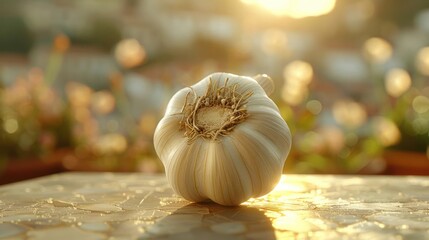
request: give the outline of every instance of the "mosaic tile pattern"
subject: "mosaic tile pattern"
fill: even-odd
[[[256,199],[252,199],[238,207],[224,207],[211,203],[191,203],[175,195],[163,175],[92,173],[66,173],[0,187],[0,239],[158,239],[289,239],[429,239],[429,177],[375,177],[292,175],[283,176],[281,183],[269,195]]]

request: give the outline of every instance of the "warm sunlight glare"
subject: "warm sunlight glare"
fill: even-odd
[[[280,182],[277,185],[273,190],[273,192],[280,192],[283,194],[289,193],[292,192],[304,192],[308,190],[306,186],[300,183],[292,182],[287,182],[286,179],[287,178],[286,175],[282,175],[281,178]]]
[[[308,232],[313,230],[317,228],[316,226],[312,224],[305,220],[313,216],[312,215],[311,212],[287,211],[283,211],[284,217],[280,217],[273,220],[272,225],[275,229],[285,231],[289,231],[293,230],[295,232]]]
[[[266,54],[271,55],[283,54],[287,53],[287,37],[285,32],[281,30],[275,29],[269,29],[263,33],[261,41],[262,49]]]
[[[326,14],[332,11],[335,6],[336,0],[316,0],[318,1],[310,0],[241,0],[243,3],[257,6],[267,10],[273,14],[279,16],[288,16],[294,18],[301,18]]]

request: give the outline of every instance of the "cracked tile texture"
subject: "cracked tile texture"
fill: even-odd
[[[0,187],[0,239],[197,239],[339,239],[429,239],[429,177],[352,176],[284,175],[275,190],[263,197],[249,200],[238,207],[224,207],[211,203],[191,203],[174,194],[163,175],[92,173],[65,173]]]

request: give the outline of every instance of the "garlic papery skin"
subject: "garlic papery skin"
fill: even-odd
[[[155,149],[165,168],[167,179],[176,193],[190,201],[198,202],[211,200],[221,205],[232,206],[238,205],[252,197],[258,197],[266,194],[274,188],[280,179],[284,164],[291,147],[291,135],[287,124],[281,116],[275,103],[271,100],[258,82],[272,92],[273,87],[266,75],[260,75],[254,78],[225,73],[215,73],[208,76],[193,86],[179,90],[168,103],[165,115],[158,124],[154,136],[154,143]]]

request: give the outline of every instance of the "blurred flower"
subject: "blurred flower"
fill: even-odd
[[[28,102],[29,103],[31,99],[28,93],[30,92],[30,88],[26,79],[21,78],[17,78],[14,84],[9,87],[3,92],[2,97],[2,101],[3,101],[5,105],[12,106],[18,104],[26,103]]]
[[[0,155],[10,157],[11,159],[26,156],[36,157],[53,151],[57,147],[57,139],[61,139],[62,146],[69,144],[69,122],[63,120],[66,120],[64,103],[56,91],[47,84],[44,78],[44,72],[38,68],[31,68],[24,78],[18,78],[13,82],[5,86],[0,91],[0,127],[4,132],[0,131],[0,149],[10,148],[10,150],[2,152],[0,150]]]
[[[111,93],[107,91],[98,91],[92,95],[91,104],[94,111],[100,114],[105,114],[109,113],[114,109],[115,105],[115,99]]]
[[[381,144],[385,146],[390,146],[395,144],[398,143],[401,137],[401,134],[396,124],[389,119],[381,117],[378,117],[374,119],[374,134]]]
[[[55,89],[45,87],[40,89],[33,97],[38,110],[40,111],[40,115],[39,119],[46,122],[55,122],[60,118],[63,113],[64,109],[64,103],[58,94],[53,90]]]
[[[69,47],[70,46],[70,42],[69,38],[65,35],[64,34],[60,34],[56,36],[54,40],[54,50],[60,53],[64,53]]]
[[[262,36],[261,43],[261,47],[264,53],[271,55],[283,54],[287,53],[288,48],[287,47],[287,37],[285,32],[281,30],[275,29],[269,29],[264,32]]]
[[[28,73],[28,80],[32,86],[37,86],[42,84],[44,79],[44,73],[42,69],[35,67],[33,68],[31,68]]]
[[[140,120],[139,125],[141,132],[147,135],[148,136],[152,136],[154,133],[155,129],[157,125],[158,119],[155,114],[151,113],[147,113],[143,115]]]
[[[419,71],[424,75],[429,76],[429,47],[426,47],[419,50],[416,61],[416,66]]]
[[[419,95],[414,98],[412,102],[412,106],[415,112],[420,113],[420,114],[424,113],[429,110],[429,98],[425,96]]]
[[[111,133],[111,134],[102,135],[94,142],[93,146],[96,151],[101,154],[114,154],[121,153],[126,150],[127,146],[127,141],[123,135],[115,133]]]
[[[92,89],[89,87],[83,84],[76,82],[69,82],[66,87],[66,91],[68,98],[70,102],[73,107],[88,107],[91,101]]]
[[[379,38],[369,38],[364,44],[363,50],[366,57],[371,61],[377,63],[382,63],[384,62],[391,57],[392,53],[392,47],[388,42],[383,39]]]
[[[335,6],[336,0],[320,0],[316,1],[308,0],[291,0],[287,1],[283,0],[240,0],[246,4],[251,4],[263,8],[267,10],[273,14],[279,16],[288,16],[294,18],[301,18],[326,14],[332,11]]]
[[[398,97],[408,90],[410,88],[411,84],[411,78],[407,71],[403,69],[395,68],[396,69],[391,69],[387,74],[385,80],[385,86],[387,93],[393,97]]]
[[[353,128],[358,127],[363,124],[366,120],[367,115],[365,110],[362,104],[349,100],[341,100],[335,102],[332,109],[334,118],[339,123],[345,126]]]
[[[75,141],[78,145],[82,144],[86,146],[89,142],[95,142],[98,138],[99,134],[99,130],[98,123],[95,119],[93,119],[88,109],[83,108],[79,110],[85,110],[88,114],[89,115],[85,115],[81,116],[75,118],[78,122],[73,127],[73,136]]]
[[[135,39],[124,39],[117,44],[115,51],[115,56],[117,60],[123,67],[128,68],[136,67],[142,63],[146,57],[146,53],[142,45]]]

